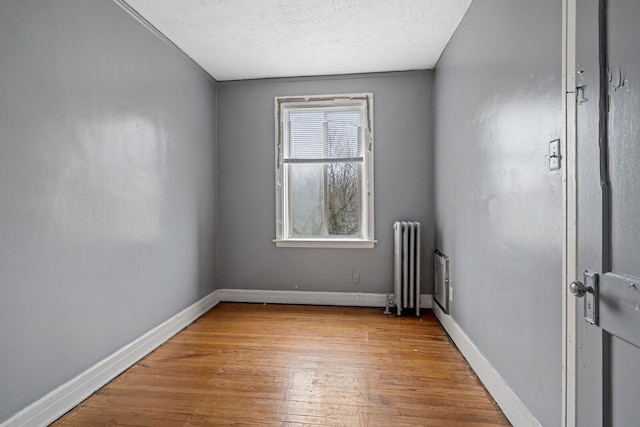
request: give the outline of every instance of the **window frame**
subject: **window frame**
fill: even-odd
[[[307,96],[276,96],[274,101],[275,111],[275,165],[276,221],[276,237],[274,241],[277,247],[338,248],[373,248],[377,242],[374,237],[374,139],[373,116],[373,93],[356,93],[352,94],[317,95]],[[364,109],[364,145],[362,167],[359,180],[361,205],[360,214],[361,236],[335,236],[291,237],[288,222],[288,185],[286,181],[284,149],[287,127],[283,120],[287,110],[304,109],[331,109],[356,106]]]

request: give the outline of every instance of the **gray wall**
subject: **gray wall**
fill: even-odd
[[[411,219],[421,221],[423,225],[422,250],[426,253],[433,251],[432,108],[432,72],[425,71],[340,77],[282,79],[221,83],[218,90],[219,192],[219,288],[285,290],[325,291],[389,293],[393,289],[392,240],[392,225],[395,219]],[[375,232],[378,243],[374,249],[339,249],[277,248],[271,240],[275,238],[274,97],[286,95],[311,95],[356,92],[374,92],[375,170]],[[432,293],[431,264],[423,258],[423,293]],[[352,270],[360,271],[360,285],[352,285]]]
[[[516,1],[483,0],[474,2],[437,65],[435,75],[436,246],[451,257],[451,282],[453,289],[452,316],[519,397],[544,426],[561,425],[561,274],[562,240],[561,174],[548,171],[548,141],[562,137],[561,45],[561,5],[558,0]]]
[[[216,218],[215,83],[141,25],[112,1],[27,0],[2,0],[0,6],[0,422],[162,322],[216,288],[215,230]]]

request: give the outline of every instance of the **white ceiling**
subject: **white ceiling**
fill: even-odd
[[[218,81],[264,78],[398,71],[433,68],[449,40],[462,19],[472,0],[125,0],[127,4],[174,43]]]

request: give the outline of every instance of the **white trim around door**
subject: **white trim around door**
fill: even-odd
[[[569,284],[577,278],[577,187],[576,174],[577,170],[576,157],[577,152],[576,131],[576,0],[562,0],[563,11],[562,34],[562,71],[563,79],[562,83],[565,121],[565,141],[562,152],[563,186],[563,263],[562,300],[562,427],[576,427],[576,322],[577,316],[575,299],[569,293]]]

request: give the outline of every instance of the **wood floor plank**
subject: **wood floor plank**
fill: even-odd
[[[340,307],[269,305],[221,303],[53,424],[57,426],[194,426],[217,425],[262,426],[470,426],[481,427],[510,425],[448,337],[431,312],[424,313],[422,317],[383,315],[380,309]]]

